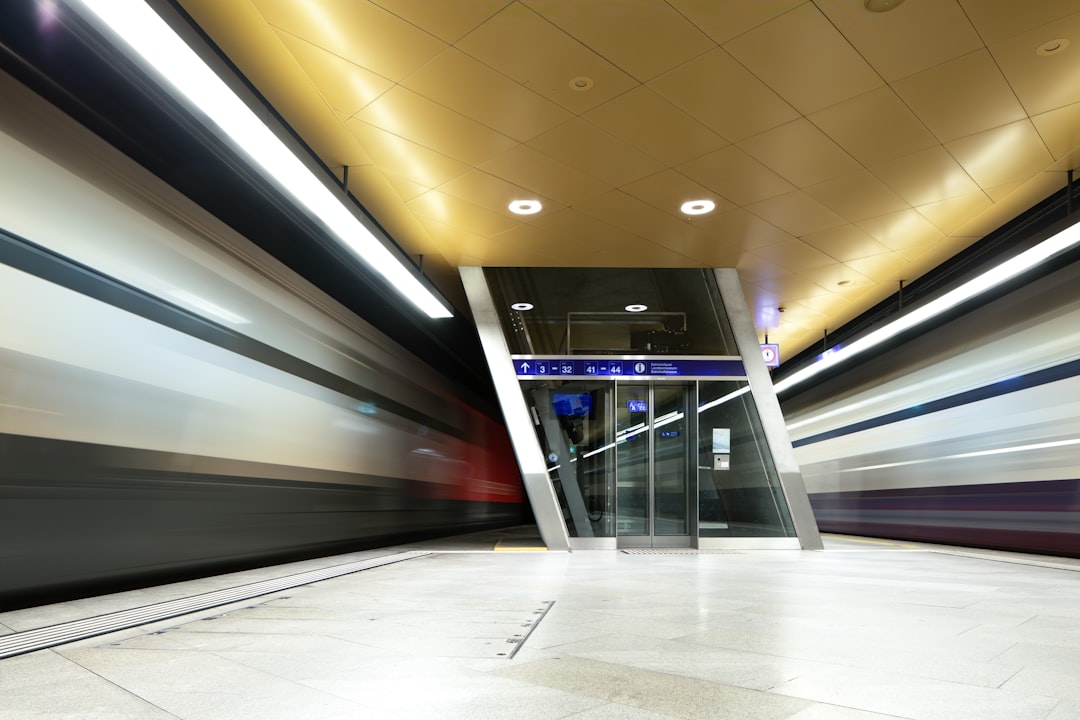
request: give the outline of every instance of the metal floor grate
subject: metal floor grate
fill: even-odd
[[[702,550],[690,548],[635,548],[631,549],[622,549],[621,552],[627,554],[654,555],[687,555],[710,554],[747,554],[743,551],[733,550]]]
[[[253,598],[270,593],[433,554],[429,552],[411,551],[362,560],[196,595],[6,635],[0,637],[0,659],[31,652],[167,619]]]

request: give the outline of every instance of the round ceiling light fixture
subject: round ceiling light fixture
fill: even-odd
[[[1069,46],[1070,42],[1067,38],[1058,38],[1040,44],[1036,49],[1036,54],[1042,56],[1048,56],[1058,54],[1065,50]]]
[[[905,0],[865,0],[865,8],[870,11],[880,13],[892,10],[899,6]]]
[[[715,202],[707,199],[693,200],[685,202],[680,206],[681,211],[687,215],[700,215],[708,213],[715,209]]]
[[[592,78],[585,76],[579,76],[572,78],[569,82],[569,86],[572,90],[580,92],[588,91],[594,87],[594,82]]]
[[[510,306],[512,310],[519,311],[527,311],[531,310],[535,307],[532,303],[524,302],[516,302]]]
[[[512,213],[520,215],[530,215],[538,213],[542,208],[542,204],[537,200],[515,200],[508,204],[508,208]]]
[[[647,305],[641,304],[628,304],[624,309],[629,312],[642,312],[648,309]]]

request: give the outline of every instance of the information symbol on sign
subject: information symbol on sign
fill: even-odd
[[[573,362],[564,362],[560,364],[560,374],[567,375],[573,375]]]
[[[645,372],[646,366],[644,362],[639,362],[634,365],[634,369],[635,373],[639,374],[643,374]]]

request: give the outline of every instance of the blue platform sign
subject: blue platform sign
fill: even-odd
[[[726,378],[741,379],[747,377],[741,359],[733,357],[625,357],[613,359],[609,357],[555,356],[536,357],[527,355],[514,355],[512,358],[517,376],[522,379],[533,379],[557,376],[562,379],[585,379],[633,377],[638,379],[679,378],[695,379]]]

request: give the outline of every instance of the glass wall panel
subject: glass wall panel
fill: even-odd
[[[693,384],[680,383],[676,384],[656,383],[654,387],[654,415],[653,436],[654,458],[654,535],[688,535],[690,525],[690,491],[688,481],[690,477],[690,464],[693,460],[691,440],[695,423],[691,413],[693,390]]]
[[[649,431],[649,384],[617,384],[616,414],[617,461],[617,536],[638,536],[649,535],[650,500],[649,495],[650,436]]]
[[[485,268],[485,272],[511,354],[557,355],[590,354],[704,355],[735,356],[739,355],[711,270],[697,269],[594,268]],[[640,312],[626,312],[625,307],[636,305],[647,308]]]
[[[548,462],[549,473],[561,504],[570,537],[610,537],[615,535],[614,469],[615,455],[612,417],[613,383],[599,381],[525,381],[521,383],[526,402],[536,422],[540,443]]]
[[[698,523],[700,537],[793,537],[795,533],[775,468],[768,450],[748,385],[745,381],[704,381],[699,383],[699,454],[698,471],[699,493]]]

